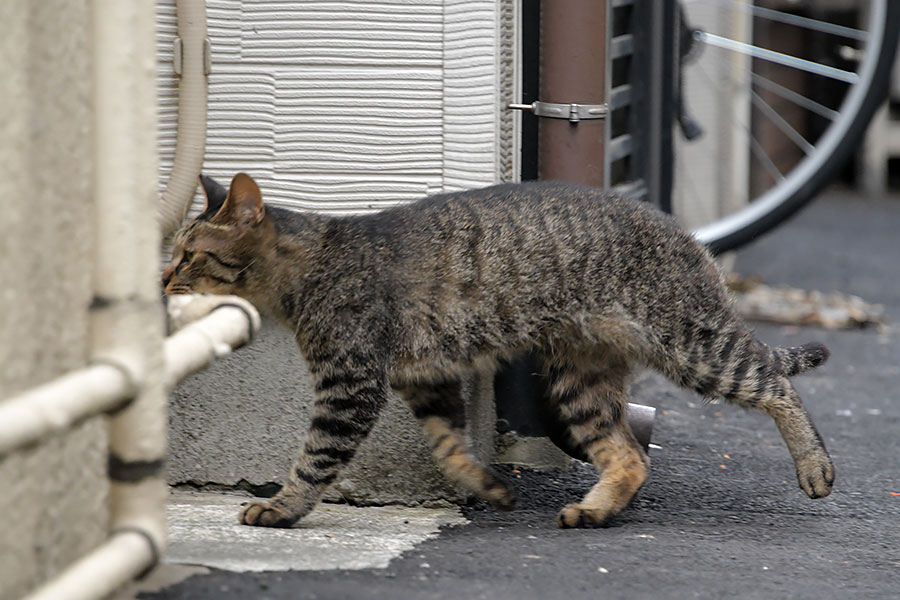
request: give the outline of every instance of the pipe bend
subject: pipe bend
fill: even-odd
[[[205,0],[176,0],[178,35],[181,42],[181,76],[179,85],[175,156],[171,173],[158,208],[158,221],[163,239],[168,237],[182,224],[191,204],[203,164],[207,127],[207,55],[209,44],[207,37],[207,29]]]

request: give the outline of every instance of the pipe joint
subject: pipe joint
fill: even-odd
[[[123,359],[121,353],[114,356],[95,356],[88,362],[92,365],[103,365],[111,367],[117,370],[123,377],[127,386],[124,393],[127,397],[125,402],[109,411],[108,414],[113,414],[127,407],[137,395],[143,383],[143,369],[137,365],[140,361],[135,359],[131,360]]]
[[[210,313],[214,312],[223,308],[234,308],[243,312],[246,317],[248,325],[248,334],[247,339],[239,346],[235,346],[234,350],[253,341],[258,334],[261,326],[261,322],[258,312],[249,307],[247,303],[243,303],[228,301],[220,304],[211,310]]]
[[[136,349],[128,348],[120,348],[106,350],[91,357],[89,364],[94,365],[104,365],[114,368],[122,374],[127,384],[126,394],[128,399],[121,405],[114,408],[109,414],[117,412],[128,406],[139,393],[145,383],[147,370],[144,359]]]
[[[136,581],[144,578],[157,567],[161,560],[161,553],[160,549],[161,545],[150,532],[140,527],[128,525],[114,527],[110,533],[111,537],[124,534],[136,534],[145,540],[150,550],[151,558],[147,563],[145,568],[135,576]]]

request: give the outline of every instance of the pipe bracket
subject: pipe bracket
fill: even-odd
[[[176,37],[173,42],[173,52],[172,57],[173,65],[173,69],[176,75],[181,76],[183,72],[184,51],[182,39],[180,37]],[[209,39],[205,38],[203,41],[203,55],[204,75],[209,75],[211,71],[211,45]]]
[[[127,483],[136,483],[151,477],[160,477],[164,473],[165,463],[164,459],[160,459],[145,461],[128,461],[110,452],[108,456],[108,465],[107,469],[108,477],[113,481]]]
[[[605,119],[610,111],[607,103],[598,104],[556,103],[536,101],[531,104],[519,104],[513,103],[508,105],[508,109],[523,110],[528,111],[539,117],[565,119],[572,123],[576,123],[583,120]]]

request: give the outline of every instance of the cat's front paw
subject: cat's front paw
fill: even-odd
[[[831,492],[835,477],[835,470],[831,458],[823,451],[812,453],[797,462],[797,474],[800,487],[812,499],[827,497]]]
[[[242,508],[239,514],[238,520],[241,524],[255,526],[285,528],[291,527],[299,518],[289,513],[283,509],[266,502],[256,501],[251,501],[243,504]]]

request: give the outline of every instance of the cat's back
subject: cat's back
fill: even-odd
[[[579,252],[589,249],[593,253],[605,251],[617,254],[654,251],[662,244],[670,252],[686,252],[699,257],[703,252],[672,218],[663,214],[650,205],[598,188],[550,181],[507,184],[434,196],[373,216],[380,229],[403,244],[419,246],[468,240],[473,251],[509,251],[528,254]]]
[[[582,296],[622,288],[642,287],[651,282],[671,288],[680,288],[679,280],[687,276],[708,280],[710,287],[718,284],[718,274],[707,253],[671,217],[644,203],[596,188],[555,182],[526,182],[437,195],[376,213],[332,220],[326,231],[321,267],[333,273],[355,273],[358,280],[399,288],[427,284],[451,286],[464,296],[476,293],[511,293],[523,284],[530,287],[522,292],[547,297],[559,290]]]

